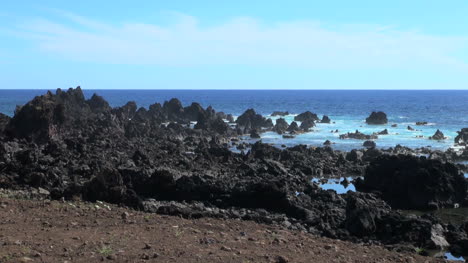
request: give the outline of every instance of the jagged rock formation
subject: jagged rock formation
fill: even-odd
[[[315,122],[320,120],[317,115],[318,114],[312,113],[309,111],[307,111],[295,116],[294,120],[297,121],[302,122],[306,121],[306,120]]]
[[[433,136],[430,137],[430,139],[435,140],[442,140],[446,139],[446,138],[442,132],[438,129]]]
[[[244,133],[253,129],[258,130],[262,130],[262,128],[272,128],[273,126],[272,120],[264,118],[262,115],[258,114],[252,109],[247,109],[242,115],[237,118],[236,122],[239,129]]]
[[[280,118],[276,120],[276,123],[274,127],[273,126],[273,131],[277,132],[278,134],[282,134],[287,131],[287,130],[289,126],[287,122],[282,118]]]

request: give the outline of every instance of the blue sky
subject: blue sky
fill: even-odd
[[[427,0],[357,1],[195,1],[64,1],[54,0],[18,1],[3,2],[0,14],[0,89],[54,89],[80,85],[88,89],[468,89],[468,0],[438,1]]]

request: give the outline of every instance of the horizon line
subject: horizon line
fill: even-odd
[[[98,90],[100,91],[104,90],[115,91],[119,90],[124,91],[468,91],[468,88],[464,89],[188,89],[190,88],[184,89],[129,89],[115,88],[111,89],[101,88],[93,89],[80,87],[84,92],[85,90],[92,91]],[[60,88],[53,89],[42,88],[26,89],[28,88],[12,89],[4,89],[0,88],[0,91],[31,91],[35,90],[40,91],[54,91]],[[59,89],[63,90],[67,90],[71,88],[75,89],[79,86],[75,87],[61,88]]]

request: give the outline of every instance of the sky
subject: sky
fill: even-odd
[[[250,0],[223,1],[207,0],[163,1],[159,0],[109,1],[16,0],[3,2],[0,11],[0,89],[53,89],[80,86],[85,89],[468,89],[468,0],[394,0],[390,1],[338,0],[321,1],[299,0],[282,1]]]

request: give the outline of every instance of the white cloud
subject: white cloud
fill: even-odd
[[[312,21],[288,21],[266,24],[253,18],[241,17],[210,26],[201,26],[196,18],[182,14],[177,15],[177,22],[170,25],[162,25],[142,23],[123,23],[118,25],[97,21],[69,13],[62,13],[61,20],[39,19],[27,22],[17,29],[16,33],[28,38],[31,43],[47,53],[74,60],[101,63],[132,64],[150,64],[168,66],[214,65],[293,66],[332,69],[387,68],[450,67],[467,69],[467,62],[454,55],[468,45],[468,37],[431,35],[409,30],[397,30],[390,26],[374,25],[334,25],[333,27]]]

